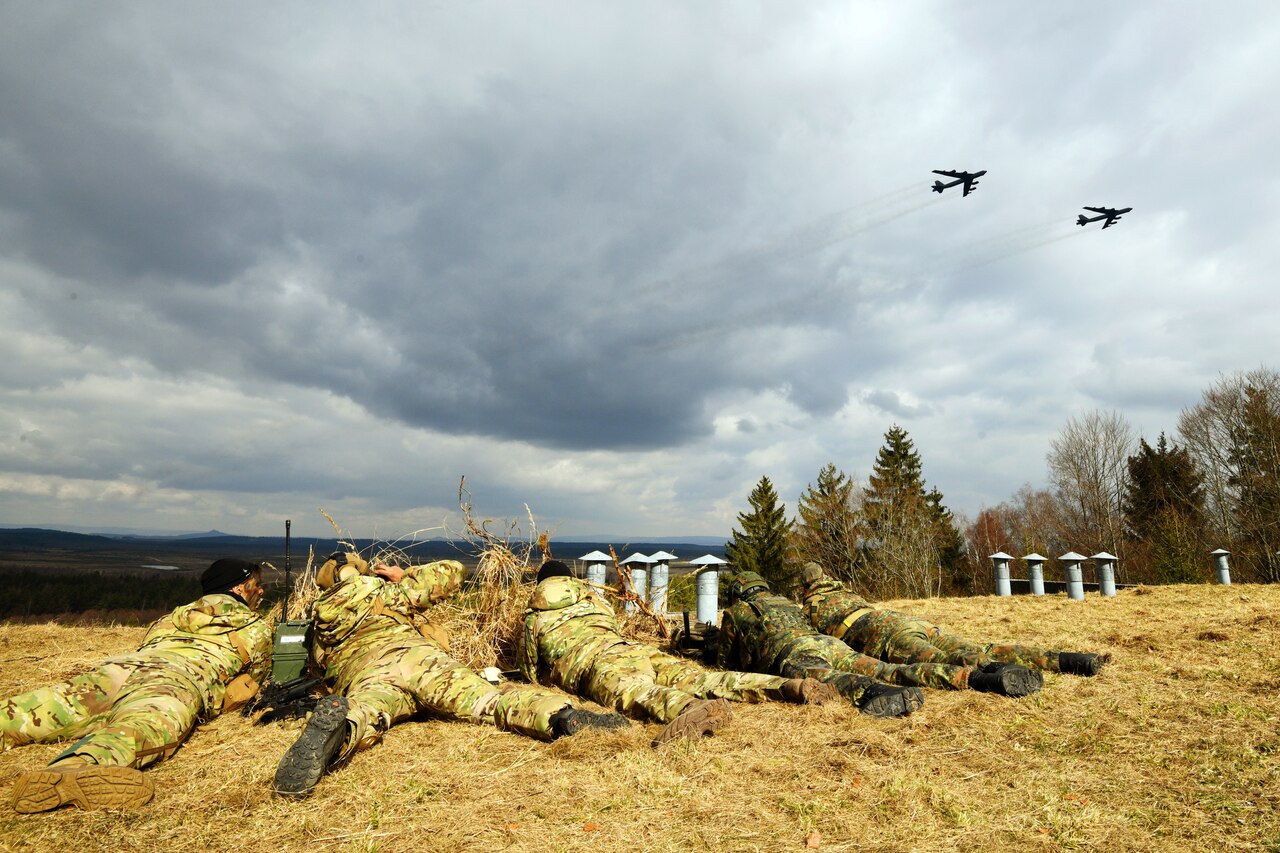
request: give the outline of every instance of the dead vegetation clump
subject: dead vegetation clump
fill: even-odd
[[[234,714],[201,726],[173,758],[147,771],[158,786],[154,802],[131,814],[74,810],[25,817],[0,806],[0,850],[274,849],[283,851],[544,850],[826,850],[841,851],[1056,850],[1177,851],[1278,849],[1280,838],[1280,665],[1279,586],[1198,585],[1123,590],[1115,599],[1015,596],[884,602],[974,638],[1112,653],[1112,663],[1093,679],[1047,674],[1043,691],[1019,701],[970,692],[927,691],[925,707],[905,720],[872,720],[845,706],[735,705],[733,722],[709,739],[649,748],[654,727],[639,725],[615,734],[590,733],[546,744],[480,726],[426,719],[397,724],[381,743],[322,781],[311,800],[290,803],[272,796],[269,779],[302,724],[289,722],[256,727]],[[45,626],[0,626],[0,697],[70,676],[140,643],[143,629]],[[18,772],[48,762],[62,747],[37,744],[0,754],[0,804]],[[522,602],[489,627],[516,625]],[[527,588],[522,579],[498,574],[509,590]],[[454,636],[469,624],[459,607]]]

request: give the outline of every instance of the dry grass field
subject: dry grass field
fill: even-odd
[[[978,598],[890,602],[976,638],[1011,638],[1077,650],[1110,652],[1114,661],[1095,679],[1048,675],[1043,692],[1020,701],[972,693],[927,692],[925,708],[906,720],[878,722],[843,706],[738,705],[732,725],[710,740],[649,748],[656,726],[637,725],[625,733],[579,735],[550,745],[481,727],[427,720],[397,725],[382,743],[323,781],[311,799],[295,803],[274,798],[269,786],[277,761],[302,725],[293,721],[254,728],[237,715],[200,727],[173,759],[150,770],[158,791],[152,803],[133,813],[63,811],[23,817],[7,808],[14,776],[53,758],[57,746],[30,746],[0,756],[0,848],[5,850],[126,851],[688,850],[948,851],[953,850],[1280,851],[1280,586],[1206,586],[1125,589],[1116,599]],[[143,629],[0,625],[0,696],[73,675],[108,655],[134,649]]]

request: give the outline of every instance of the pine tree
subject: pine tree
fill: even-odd
[[[1231,456],[1236,468],[1231,484],[1238,490],[1239,499],[1236,520],[1242,537],[1243,557],[1255,566],[1255,572],[1267,582],[1280,582],[1280,392],[1275,387],[1256,383],[1250,383],[1245,387],[1240,422],[1231,434]]]
[[[1163,431],[1154,450],[1144,439],[1140,440],[1138,452],[1127,460],[1129,477],[1124,505],[1125,518],[1132,534],[1139,538],[1148,538],[1152,528],[1166,512],[1174,512],[1189,522],[1199,523],[1203,507],[1203,479],[1190,456],[1185,449],[1169,445]]]
[[[791,537],[795,564],[800,565],[810,561],[820,562],[831,575],[851,584],[855,590],[862,590],[858,569],[860,533],[855,504],[855,483],[833,464],[828,464],[820,470],[816,483],[811,483],[798,500],[797,517]]]
[[[1199,534],[1203,527],[1203,479],[1186,449],[1169,445],[1163,431],[1154,449],[1142,438],[1136,454],[1127,458],[1128,480],[1124,505],[1125,520],[1132,537],[1146,543],[1153,580],[1165,583],[1193,582],[1200,579],[1203,556],[1198,545]]]
[[[962,556],[963,543],[950,512],[942,503],[943,497],[937,489],[926,490],[920,457],[906,431],[895,424],[885,435],[885,445],[880,449],[863,496],[862,516],[866,538],[864,549],[877,596],[922,596],[937,593],[945,577],[953,573]]]
[[[787,568],[788,538],[792,524],[786,518],[785,509],[768,477],[764,475],[748,497],[752,512],[738,514],[738,523],[742,532],[735,528],[726,547],[728,558],[735,571],[752,571],[762,576],[774,592],[786,594],[795,582]]]

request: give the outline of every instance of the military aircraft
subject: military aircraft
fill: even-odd
[[[932,170],[934,174],[941,175],[957,179],[944,185],[941,181],[935,180],[932,190],[938,193],[942,193],[944,189],[962,184],[964,184],[963,196],[967,196],[978,184],[977,178],[986,174],[986,170],[974,173],[950,170]]]
[[[1106,219],[1106,221],[1102,227],[1104,229],[1116,223],[1120,219],[1121,215],[1131,211],[1132,207],[1121,209],[1098,207],[1086,207],[1083,209],[1100,214],[1094,217],[1087,217],[1082,214],[1078,216],[1077,224],[1083,226],[1089,223]]]

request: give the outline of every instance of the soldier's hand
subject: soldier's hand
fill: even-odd
[[[385,564],[379,564],[373,568],[374,574],[387,580],[393,583],[397,583],[401,581],[405,575],[405,570],[397,566]]]

